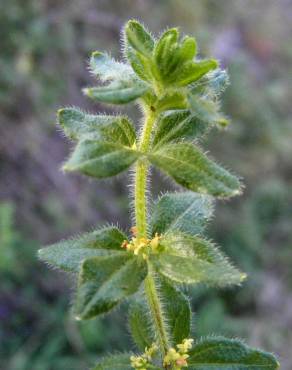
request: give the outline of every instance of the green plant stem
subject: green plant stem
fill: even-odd
[[[157,336],[159,344],[160,349],[163,357],[165,356],[168,350],[169,346],[169,342],[167,332],[165,326],[165,322],[163,317],[163,313],[157,290],[155,283],[155,279],[154,279],[149,265],[149,272],[147,277],[145,280],[145,291],[148,302],[149,307],[155,326],[157,330]]]
[[[146,192],[147,184],[147,178],[149,166],[144,159],[139,159],[136,165],[135,182],[135,191],[134,189],[135,196],[134,201],[135,213],[135,217],[137,232],[138,237],[147,237],[147,196]],[[147,151],[150,143],[152,129],[155,122],[156,117],[154,113],[150,111],[149,114],[146,114],[147,118],[146,118],[142,133],[140,138],[139,149],[143,152]]]
[[[135,199],[134,203],[135,207],[135,214],[137,233],[137,237],[147,237],[147,197],[146,193],[147,183],[147,178],[149,166],[143,159],[140,159],[136,165],[135,184]],[[169,347],[169,343],[167,333],[165,326],[165,321],[154,278],[151,270],[151,266],[148,267],[148,275],[145,281],[145,292],[155,328],[161,352],[164,357]],[[148,150],[150,144],[151,134],[156,118],[155,112],[149,110],[146,114],[145,124],[140,138],[139,149],[145,152]]]
[[[135,196],[134,200],[135,214],[135,219],[137,231],[137,236],[141,238],[147,236],[147,197],[146,193],[147,179],[148,165],[144,160],[139,160],[136,165],[135,182],[135,191],[134,189]]]

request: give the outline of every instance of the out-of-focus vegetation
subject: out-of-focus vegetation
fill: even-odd
[[[69,304],[67,297],[70,284],[60,273],[48,271],[36,258],[36,251],[39,246],[113,219],[126,229],[128,212],[125,186],[118,179],[110,185],[92,182],[78,176],[64,176],[58,169],[69,150],[54,127],[54,113],[60,105],[75,104],[89,110],[106,110],[90,103],[80,94],[80,88],[89,84],[85,61],[92,50],[118,50],[119,31],[122,24],[131,17],[139,18],[155,30],[179,24],[182,30],[195,35],[202,46],[201,53],[216,56],[229,71],[231,83],[224,97],[225,110],[234,122],[225,135],[217,135],[215,130],[208,143],[211,153],[243,176],[246,189],[243,197],[218,205],[216,221],[209,226],[210,235],[224,247],[235,262],[250,274],[248,281],[240,290],[215,292],[202,288],[195,290],[196,332],[202,335],[209,333],[243,336],[252,344],[279,353],[283,370],[292,368],[290,352],[292,344],[292,225],[292,160],[292,91],[291,87],[292,63],[292,2],[288,0],[227,0],[223,2],[212,0],[143,0],[136,1],[124,0],[74,0],[69,3],[64,0],[2,0],[0,4],[0,26],[1,44],[0,67],[0,300],[0,369],[11,370],[80,370],[86,368],[105,350],[130,348],[129,338],[124,335],[125,316],[123,307],[108,317],[81,324],[73,321],[67,311]],[[136,118],[136,111],[128,112]]]

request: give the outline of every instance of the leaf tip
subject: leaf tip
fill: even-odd
[[[103,53],[98,51],[94,51],[93,53],[92,51],[91,57],[94,58],[98,57],[103,56]]]
[[[37,255],[39,259],[43,260],[44,258],[44,253],[45,251],[43,247],[41,250],[40,248],[37,252]]]
[[[70,172],[74,170],[74,169],[70,164],[66,163],[61,167],[61,170],[64,172]]]
[[[92,95],[91,89],[89,88],[84,88],[83,87],[82,92],[85,96],[87,96],[91,97]]]
[[[241,273],[240,276],[240,283],[241,283],[247,279],[248,275],[245,273]]]

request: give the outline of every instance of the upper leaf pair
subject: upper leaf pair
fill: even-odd
[[[120,104],[125,104],[142,97],[146,104],[149,103],[149,95],[153,98],[158,99],[156,95],[158,91],[168,96],[174,93],[188,85],[196,83],[204,76],[218,67],[217,61],[212,59],[204,60],[195,60],[197,50],[195,38],[187,36],[180,40],[179,37],[179,31],[175,28],[170,29],[163,33],[159,39],[155,40],[145,28],[137,21],[129,21],[126,25],[124,30],[125,46],[125,55],[131,65],[123,63],[117,62],[106,54],[97,51],[92,54],[90,61],[90,69],[93,74],[101,80],[105,85],[97,87],[88,88],[84,89],[84,93],[95,100],[105,103]],[[186,96],[186,92],[182,90],[180,99],[185,100]],[[177,101],[173,101],[174,105],[169,108],[174,109],[177,105]],[[159,109],[159,101],[154,105]]]
[[[215,60],[194,60],[197,49],[195,39],[187,36],[179,41],[179,31],[175,28],[170,29],[163,33],[159,40],[155,41],[149,33],[138,21],[129,21],[125,28],[125,41],[126,45],[125,49],[126,55],[133,69],[141,79],[159,86],[171,86],[173,88],[179,88],[191,84],[213,69],[217,68],[218,64]]]
[[[79,141],[73,153],[63,168],[68,171],[79,171],[84,174],[98,178],[113,176],[123,171],[133,164],[141,155],[172,178],[179,184],[188,189],[221,197],[233,196],[240,191],[240,184],[237,178],[211,160],[196,146],[191,143],[174,143],[170,140],[177,134],[178,130],[186,136],[192,137],[199,128],[200,123],[189,112],[181,111],[167,115],[158,124],[158,129],[154,138],[155,146],[152,151],[144,153],[137,150],[135,129],[127,117],[119,116],[91,115],[72,108],[59,110],[59,122],[68,138]],[[156,145],[162,141],[165,145]],[[177,120],[181,121],[176,125]]]

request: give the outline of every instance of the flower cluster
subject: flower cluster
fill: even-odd
[[[156,344],[152,344],[151,347],[147,348],[146,346],[145,350],[144,354],[143,354],[139,356],[131,356],[130,358],[131,362],[131,366],[136,370],[147,370],[151,364],[152,359],[154,355],[157,351],[158,350],[158,346]]]
[[[172,366],[172,370],[179,370],[184,367],[188,366],[187,362],[187,358],[190,356],[186,353],[192,348],[193,340],[194,339],[184,339],[182,343],[177,345],[177,349],[173,348],[170,348],[164,358],[164,363],[163,361],[164,366]]]
[[[123,248],[137,256],[142,254],[143,259],[147,259],[150,252],[155,253],[159,252],[160,248],[160,243],[161,236],[160,236],[156,233],[154,237],[155,238],[149,239],[143,237],[141,238],[136,237],[136,236],[133,237],[130,242],[129,242],[125,240],[121,246]],[[135,236],[135,228],[132,228],[132,231]]]

